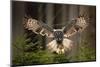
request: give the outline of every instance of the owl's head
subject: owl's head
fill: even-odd
[[[64,34],[62,29],[54,29],[53,35],[54,33],[54,38],[58,44],[62,43],[63,39],[63,34]]]

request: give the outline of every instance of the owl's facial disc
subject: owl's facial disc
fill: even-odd
[[[54,31],[55,41],[56,39],[57,43],[62,43],[63,39],[63,32],[59,30],[55,30],[57,31]]]

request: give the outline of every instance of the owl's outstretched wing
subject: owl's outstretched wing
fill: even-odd
[[[74,20],[74,24],[71,26],[69,30],[64,29],[65,33],[64,31],[64,37],[70,37],[74,35],[79,32],[82,32],[88,25],[88,24],[85,19],[84,17],[80,17]]]
[[[39,35],[45,36],[46,35],[48,37],[53,37],[53,32],[52,28],[51,28],[47,25],[41,21],[35,20],[37,19],[28,18],[24,18],[24,23],[23,21],[24,27],[25,29],[30,30],[36,34],[41,34]]]

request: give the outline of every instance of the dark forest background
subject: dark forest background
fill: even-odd
[[[24,2],[12,1],[12,36],[11,42],[12,41],[11,45],[12,57],[12,65],[30,65],[45,64],[62,63],[76,62],[89,61],[95,61],[96,59],[96,6],[81,5],[65,4],[47,3],[28,2]],[[76,45],[74,49],[73,48],[73,52],[68,55],[62,54],[64,55],[59,55],[51,53],[50,52],[46,50],[46,45],[50,40],[45,37],[38,35],[35,34],[30,31],[24,29],[23,24],[23,19],[26,15],[38,20],[40,20],[49,25],[50,27],[55,28],[61,28],[67,24],[71,24],[71,22],[67,22],[82,15],[83,17],[83,14],[85,18],[89,18],[89,25],[84,32],[80,33],[82,34],[79,33],[73,37],[71,38],[75,43]]]

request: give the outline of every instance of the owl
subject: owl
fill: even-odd
[[[75,19],[70,21],[71,25],[68,29],[68,25],[67,24],[63,27],[60,29],[54,29],[50,27],[46,24],[41,21],[31,18],[25,18],[25,20],[23,24],[24,24],[24,28],[28,30],[30,30],[34,33],[42,36],[46,36],[46,38],[52,38],[52,40],[46,45],[47,49],[51,52],[56,52],[58,54],[65,54],[63,53],[71,51],[74,46],[74,41],[73,41],[70,39],[69,38],[73,36],[79,32],[79,33],[83,31],[88,25],[88,24],[85,19],[84,17],[77,17],[79,18],[75,18]]]

